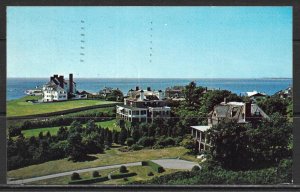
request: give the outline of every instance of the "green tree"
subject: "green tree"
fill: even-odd
[[[124,145],[127,138],[127,130],[124,128],[122,128],[120,133],[119,136],[118,140],[121,145]]]
[[[87,152],[83,146],[85,146],[82,143],[82,136],[77,132],[70,134],[67,140],[68,142],[68,152],[70,159],[71,160],[76,161],[74,162],[81,160],[85,158],[87,154]]]

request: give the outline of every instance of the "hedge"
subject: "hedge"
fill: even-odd
[[[106,176],[104,177],[100,177],[88,179],[86,179],[75,181],[70,181],[69,184],[91,184],[93,183],[107,181],[108,179],[108,177]]]
[[[118,179],[126,177],[130,177],[138,175],[134,172],[130,172],[132,173],[124,173],[111,175],[111,179]]]
[[[149,166],[155,171],[159,173],[161,173],[165,171],[163,167],[157,164],[152,161],[142,161],[142,166]]]
[[[142,166],[148,166],[148,162],[146,161],[142,161],[141,164],[142,162]]]
[[[108,104],[93,105],[91,106],[81,107],[70,109],[68,109],[60,111],[44,113],[31,115],[19,116],[10,116],[6,118],[9,120],[13,120],[26,119],[30,119],[34,118],[55,116],[64,115],[69,113],[73,113],[82,111],[91,109],[104,108],[110,107],[114,107],[119,104],[123,104],[119,102],[114,102],[116,103]]]

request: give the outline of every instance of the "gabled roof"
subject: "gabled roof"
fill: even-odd
[[[259,92],[255,91],[251,91],[253,92],[246,92],[246,93],[248,97],[259,96],[266,96],[266,94],[264,93]]]
[[[215,115],[218,118],[224,118],[236,120],[243,119],[242,116],[243,112],[244,114],[245,103],[241,102],[235,102],[223,103],[222,101],[222,103],[216,106],[215,106],[213,111],[209,113],[209,116]],[[269,119],[269,116],[256,104],[252,103],[251,106],[251,116],[255,116],[257,113],[258,112],[261,117]]]

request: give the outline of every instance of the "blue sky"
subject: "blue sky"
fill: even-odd
[[[54,74],[66,75],[71,72],[77,77],[121,78],[224,78],[292,77],[292,7],[8,7],[7,12],[7,71],[8,77],[48,77]],[[86,36],[81,36],[82,32]],[[84,56],[79,54],[84,52]]]

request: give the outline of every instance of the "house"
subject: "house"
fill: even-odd
[[[103,89],[99,91],[99,95],[105,98],[110,94],[112,93],[113,89],[114,88],[108,87],[104,87]]]
[[[279,95],[279,97],[283,99],[288,98],[292,98],[293,96],[293,89],[290,85],[289,87],[283,90],[279,91],[276,93],[275,94],[275,95]]]
[[[185,89],[184,86],[173,86],[175,87],[170,87],[166,88],[165,92],[165,96],[168,98],[183,98],[185,97],[184,90]]]
[[[118,119],[123,119],[130,122],[147,122],[152,121],[156,117],[170,117],[171,108],[166,105],[164,98],[164,94],[161,90],[157,91],[152,91],[150,87],[147,88],[147,90],[143,90],[138,87],[134,90],[132,89],[128,91],[127,97],[124,98],[124,105],[116,105],[116,115]]]
[[[215,106],[213,110],[208,114],[208,125],[202,126],[191,126],[191,133],[195,140],[198,144],[198,151],[205,150],[211,146],[209,138],[207,138],[206,131],[214,125],[216,125],[222,122],[232,122],[244,124],[249,123],[253,123],[258,121],[262,119],[270,119],[268,115],[256,104],[251,102],[226,102],[226,98],[223,102]]]
[[[61,101],[67,100],[67,99],[72,97],[76,97],[76,92],[77,92],[76,88],[76,84],[73,80],[73,74],[69,74],[69,80],[65,80],[63,76],[54,75],[50,77],[50,81],[47,84],[43,85],[42,92],[43,90],[43,97],[42,101],[44,102]]]
[[[256,99],[265,98],[267,95],[264,93],[259,92],[255,91],[251,91],[253,92],[246,92],[246,96],[250,98],[251,100],[255,101]]]

